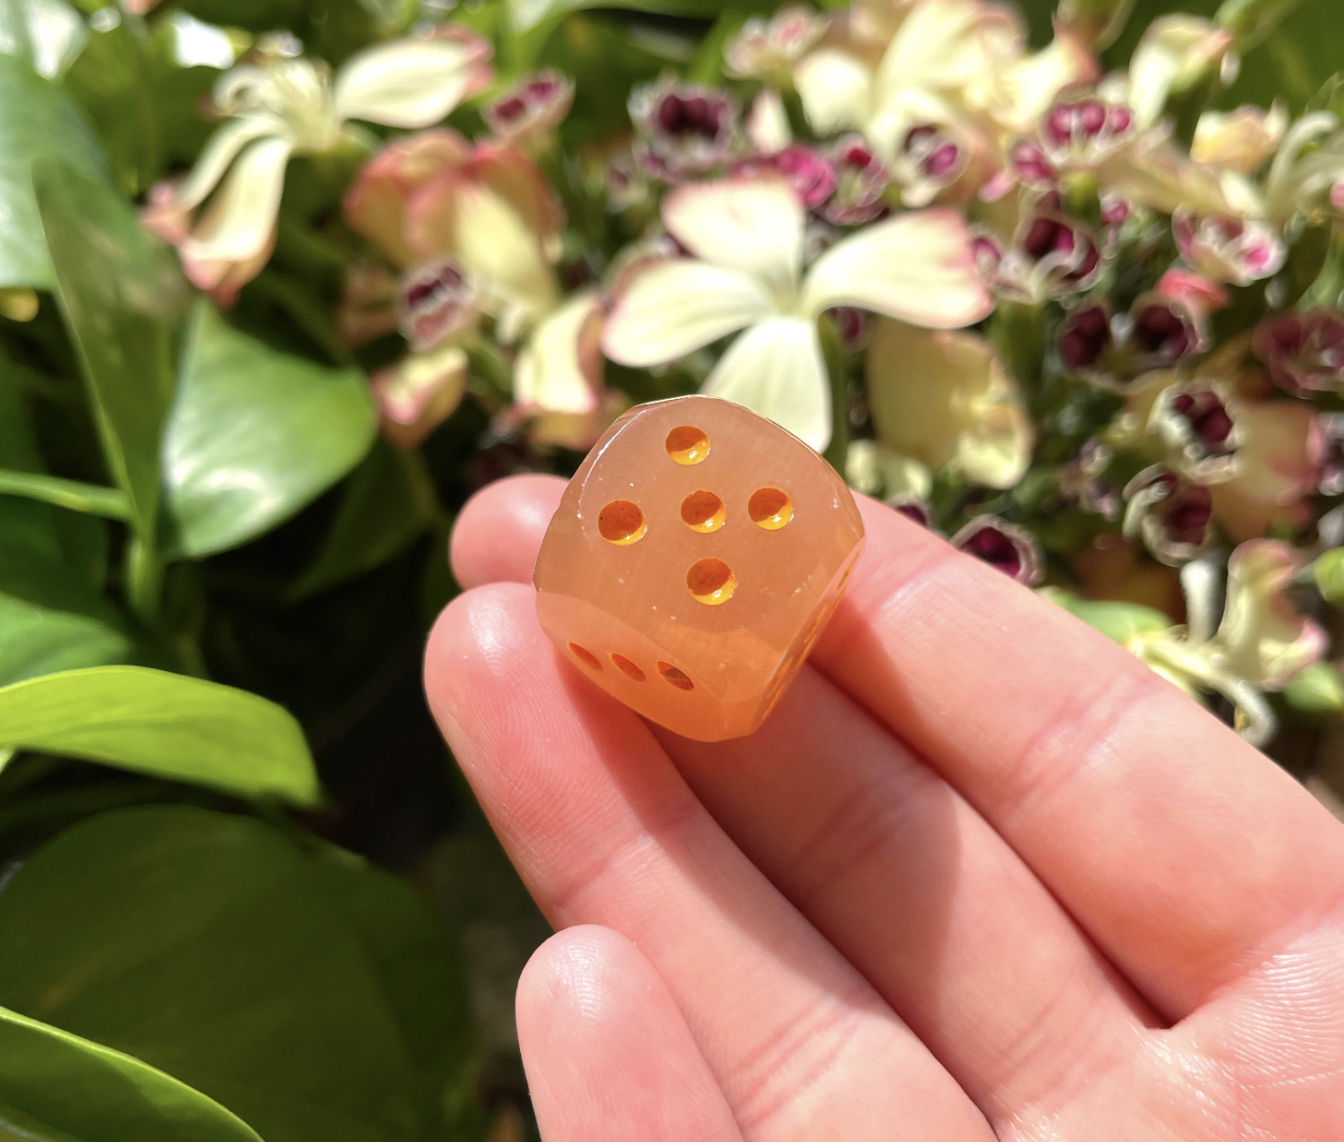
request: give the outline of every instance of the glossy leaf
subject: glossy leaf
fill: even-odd
[[[0,1137],[47,1142],[261,1142],[254,1131],[222,1106],[163,1072],[125,1054],[0,1007]]]
[[[453,935],[408,886],[355,860],[301,849],[287,837],[254,819],[163,805],[104,813],[66,831],[28,860],[0,894],[0,1004],[118,1048],[165,1070],[228,1106],[270,1142],[414,1142],[438,1138],[441,1095],[472,1043]]]
[[[21,57],[0,54],[0,108],[7,109],[0,116],[0,220],[0,286],[28,286],[45,289],[54,287],[55,280],[45,243],[31,181],[31,169],[35,160],[45,157],[59,157],[73,169],[90,178],[106,180],[106,161],[84,117],[68,95],[51,82],[38,76]]]
[[[127,666],[110,666],[46,675],[0,689],[0,744],[103,762],[140,773],[203,785],[244,797],[276,796],[301,805],[316,804],[320,791],[302,729],[283,708],[249,692],[167,672]]]
[[[92,532],[62,526],[60,511],[34,500],[0,494],[0,686],[50,672],[125,661],[135,650],[116,612],[80,573],[75,548],[82,538],[97,538],[100,520],[80,519]],[[24,405],[14,383],[8,360],[0,355],[0,469],[40,478],[43,469]]]
[[[310,569],[301,578],[292,591],[295,598],[306,596],[368,571],[399,553],[420,535],[434,518],[437,502],[434,487],[419,452],[402,451],[380,440],[348,483],[332,526]]]
[[[34,169],[34,185],[67,323],[82,362],[109,472],[128,499],[132,526],[143,539],[152,538],[159,497],[159,437],[174,388],[173,326],[186,300],[185,284],[172,251],[142,227],[134,211],[104,184],[92,182],[65,163],[41,162]]]
[[[166,493],[166,550],[174,557],[194,557],[226,550],[254,539],[294,514],[348,472],[366,454],[376,432],[376,413],[362,374],[355,370],[336,371],[278,352],[230,327],[206,301],[195,310],[183,356],[180,388],[165,434],[163,459]]]

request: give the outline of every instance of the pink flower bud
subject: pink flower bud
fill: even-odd
[[[1028,186],[1039,189],[1054,188],[1058,179],[1058,172],[1047,157],[1045,151],[1037,142],[1029,140],[1021,140],[1012,147],[1009,153],[1009,165],[1019,181]]]
[[[1225,287],[1199,274],[1176,267],[1167,271],[1157,283],[1156,290],[1157,295],[1183,304],[1198,316],[1204,318],[1227,307],[1231,302],[1231,296]]]
[[[907,206],[918,207],[926,205],[934,199],[940,191],[954,183],[966,168],[967,158],[965,149],[947,133],[933,124],[921,124],[910,129],[893,163],[894,175],[903,188],[903,200]]]

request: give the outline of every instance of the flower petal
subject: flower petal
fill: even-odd
[[[772,317],[753,326],[732,344],[711,374],[702,391],[743,405],[779,424],[819,452],[828,445],[832,432],[830,386],[814,323],[800,318]]]
[[[414,448],[422,441],[458,407],[465,392],[468,370],[467,356],[461,346],[450,342],[427,353],[412,353],[373,376],[371,384],[385,437],[399,448]]]
[[[648,266],[636,273],[608,319],[603,337],[603,350],[608,358],[626,365],[641,367],[667,363],[748,325],[764,320],[775,312],[771,297],[756,279],[740,272],[689,259],[677,259]]]
[[[269,135],[281,135],[286,133],[283,124],[269,116],[257,115],[244,117],[228,122],[211,136],[191,172],[178,186],[176,192],[177,205],[186,209],[198,206],[215,187],[242,150],[251,142]]]
[[[465,162],[471,149],[466,139],[452,130],[429,130],[388,142],[362,169],[345,197],[343,212],[351,227],[371,241],[400,268],[409,268],[415,259],[406,240],[407,213],[412,195],[432,177]]]
[[[926,330],[886,319],[875,324],[868,351],[868,402],[879,442],[934,469],[952,462],[971,482],[1003,490],[1015,486],[1028,469],[1035,435],[1014,381],[988,342],[973,334]]]
[[[847,53],[831,49],[820,49],[807,57],[795,68],[794,81],[810,125],[818,136],[823,137],[845,129],[862,127],[871,111],[873,73],[864,63]]]
[[[774,176],[733,178],[684,186],[665,197],[661,214],[668,231],[695,256],[711,264],[755,275],[776,289],[792,293],[802,265],[806,213],[797,193],[787,181]]]
[[[1139,128],[1151,126],[1161,115],[1173,88],[1192,79],[1223,56],[1231,47],[1232,35],[1205,18],[1178,14],[1157,17],[1148,27],[1134,51],[1129,68],[1129,103]]]
[[[265,138],[248,146],[233,165],[202,220],[181,247],[184,260],[244,262],[254,258],[265,249],[273,234],[284,185],[285,169],[292,150],[292,143],[286,138]]]
[[[987,62],[979,31],[986,8],[975,0],[927,0],[912,6],[882,58],[875,79],[875,103],[881,108],[897,98],[902,91],[917,88],[937,90],[960,87],[981,78]]]
[[[470,95],[482,89],[490,78],[479,43],[450,38],[397,40],[359,52],[339,70],[333,86],[333,106],[338,118],[358,118],[401,128],[423,128],[440,121]]]
[[[803,311],[814,315],[834,306],[848,305],[877,312],[912,323],[937,328],[955,328],[982,320],[993,309],[994,301],[978,275],[968,231],[962,217],[952,210],[936,209],[903,214],[854,234],[824,253],[811,268],[803,285]]]
[[[494,310],[506,328],[533,323],[556,305],[556,282],[543,245],[544,239],[510,203],[490,188],[458,171],[448,170],[430,180],[411,200],[408,211],[407,237],[410,249],[422,262],[446,255],[455,259],[476,277],[488,307]]]
[[[1207,647],[1229,671],[1257,686],[1278,690],[1298,671],[1320,659],[1327,645],[1326,634],[1317,624],[1297,611],[1286,591],[1304,561],[1288,544],[1272,540],[1253,540],[1237,546],[1228,563],[1227,599],[1220,628]]]
[[[524,409],[556,413],[579,414],[591,413],[599,407],[602,389],[600,341],[601,299],[598,290],[588,290],[574,296],[540,322],[518,357],[514,372],[514,404]]]

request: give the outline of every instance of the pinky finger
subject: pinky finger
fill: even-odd
[[[521,978],[517,996],[517,1017],[521,1049],[536,1116],[546,1142],[742,1142],[734,1118],[666,984],[631,941],[601,926],[579,926],[559,932],[534,953]]]

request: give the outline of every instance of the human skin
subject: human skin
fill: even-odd
[[[427,646],[426,688],[440,726],[523,879],[558,932],[534,954],[518,986],[517,1015],[524,1061],[545,1142],[960,1142],[964,1140],[1334,1142],[1344,1139],[1344,828],[1289,776],[1124,650],[1033,593],[877,503],[860,500],[869,539],[844,600],[798,681],[756,735],[717,744],[692,742],[650,725],[583,679],[538,628],[529,576],[563,480],[526,475],[489,486],[464,508],[452,540],[453,569],[466,591],[444,611]]]

